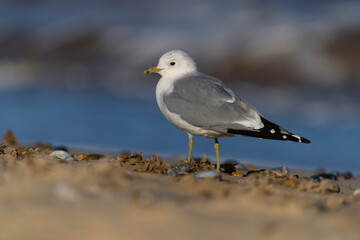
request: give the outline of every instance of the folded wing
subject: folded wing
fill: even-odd
[[[240,99],[237,94],[232,91],[225,83],[218,79],[201,73],[196,73],[185,76],[181,79],[175,81],[173,91],[164,96],[164,102],[169,111],[178,115],[185,121],[192,125],[206,129],[213,130],[222,133],[236,134],[260,138],[309,143],[309,140],[293,134],[281,127],[267,120],[253,107]]]

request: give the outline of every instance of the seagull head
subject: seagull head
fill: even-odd
[[[183,51],[179,50],[171,50],[162,55],[159,60],[158,65],[155,67],[150,68],[144,71],[145,74],[154,73],[158,73],[163,77],[172,76],[170,77],[179,76],[192,72],[197,71],[196,63],[195,62],[192,57]]]

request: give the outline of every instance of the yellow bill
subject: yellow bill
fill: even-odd
[[[163,69],[155,67],[153,67],[146,69],[144,72],[144,74],[156,73],[162,71],[160,70],[164,70]]]

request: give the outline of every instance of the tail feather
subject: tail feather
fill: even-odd
[[[310,140],[307,139],[291,133],[283,128],[276,124],[271,122],[265,118],[261,117],[261,119],[264,125],[264,127],[260,129],[252,130],[232,129],[228,129],[227,132],[229,133],[242,135],[259,138],[266,139],[272,139],[277,140],[290,141],[304,143],[310,143]]]

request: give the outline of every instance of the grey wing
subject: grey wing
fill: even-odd
[[[218,79],[201,73],[188,75],[174,83],[174,87],[172,92],[164,96],[164,103],[170,112],[180,115],[181,118],[190,124],[203,128],[223,132],[227,132],[227,128],[244,129],[248,130],[257,129],[263,127],[259,113],[252,107],[240,99],[225,83]]]

